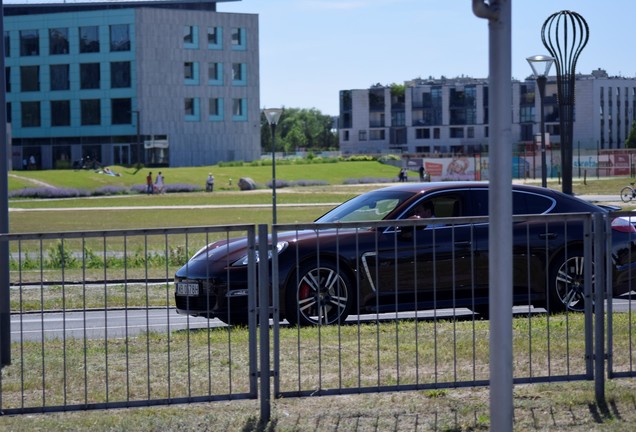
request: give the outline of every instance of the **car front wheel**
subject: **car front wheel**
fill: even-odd
[[[352,291],[349,279],[335,264],[326,262],[317,266],[313,263],[303,265],[298,272],[298,277],[292,278],[286,291],[286,320],[293,325],[325,325],[343,323],[350,313],[352,301]]]

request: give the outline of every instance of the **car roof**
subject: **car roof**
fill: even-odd
[[[378,190],[391,191],[398,191],[411,192],[418,195],[435,191],[447,191],[451,190],[472,188],[485,189],[489,189],[489,182],[485,181],[445,181],[441,182],[420,182],[400,183],[396,185],[387,186]],[[521,184],[512,184],[512,190],[535,193],[550,197],[561,203],[571,202],[581,204],[591,209],[594,208],[598,210],[600,208],[594,204],[572,195],[569,195],[557,190],[533,185]]]

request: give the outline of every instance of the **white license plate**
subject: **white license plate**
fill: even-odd
[[[183,296],[199,296],[199,284],[190,282],[177,282],[176,285],[176,294]]]

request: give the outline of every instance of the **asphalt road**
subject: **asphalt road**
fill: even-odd
[[[152,309],[124,309],[104,311],[83,311],[16,314],[11,315],[11,342],[28,341],[40,341],[43,335],[46,339],[59,338],[99,339],[132,337],[147,331],[172,332],[187,329],[217,328],[227,326],[216,318],[211,320],[180,315],[172,308],[156,308]],[[447,309],[437,310],[435,315],[433,310],[419,311],[417,315],[418,319],[447,319],[454,316],[460,319],[471,319],[473,314],[469,309]],[[364,322],[379,320],[391,320],[395,318],[395,313],[377,315],[373,314],[348,317],[348,322],[355,322],[359,319]],[[614,312],[636,311],[636,300],[614,299],[613,304]],[[528,312],[528,307],[519,306],[512,309],[514,314],[524,314]],[[399,318],[408,319],[415,318],[415,312],[397,313]],[[533,313],[546,312],[542,309],[532,309]]]

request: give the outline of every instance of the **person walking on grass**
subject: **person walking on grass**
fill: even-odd
[[[161,171],[157,174],[155,181],[155,188],[157,193],[164,193],[164,178]]]
[[[152,172],[149,172],[147,176],[146,177],[146,187],[147,185],[146,192],[148,194],[153,194],[154,189],[153,187]]]

